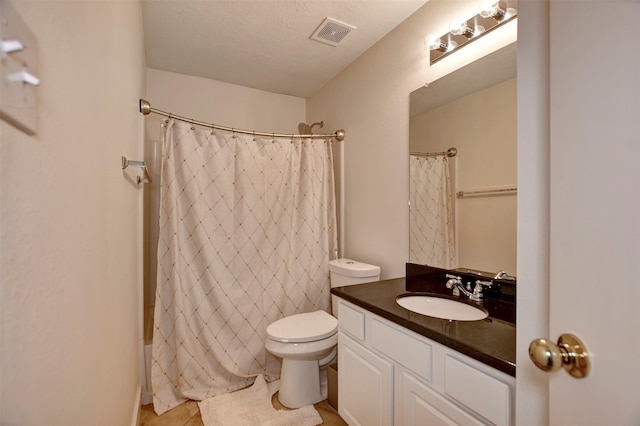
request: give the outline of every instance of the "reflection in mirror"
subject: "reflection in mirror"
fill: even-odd
[[[516,275],[516,139],[516,43],[512,43],[410,94],[410,124],[410,262],[449,269],[462,268],[493,273],[505,269],[511,277]],[[453,156],[444,155],[449,148],[456,148],[457,154]]]

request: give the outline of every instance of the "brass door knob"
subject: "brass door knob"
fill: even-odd
[[[535,365],[542,370],[546,372],[553,372],[563,367],[569,374],[575,378],[583,378],[588,375],[590,368],[590,364],[588,354],[584,345],[577,337],[571,334],[562,334],[559,338],[557,344],[542,338],[532,341],[529,347],[529,356]]]

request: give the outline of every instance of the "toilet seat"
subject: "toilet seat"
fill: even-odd
[[[286,317],[274,322],[268,326],[266,331],[269,338],[273,340],[285,343],[291,343],[310,342],[325,339],[337,333],[338,323],[337,319],[324,311],[320,310],[314,312],[297,314]]]

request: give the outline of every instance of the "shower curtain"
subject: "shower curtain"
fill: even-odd
[[[448,269],[456,267],[456,257],[452,192],[451,188],[449,166],[449,158],[445,156],[436,156],[430,157],[410,155],[410,262]]]
[[[250,385],[258,374],[264,374],[268,380],[278,379],[280,371],[280,361],[265,349],[266,328],[270,323],[287,315],[329,308],[330,292],[328,268],[329,256],[337,247],[335,200],[331,140],[263,138],[195,128],[187,123],[167,119],[164,124],[158,257],[158,275],[152,355],[152,381],[154,408],[158,415],[188,399],[201,400]]]

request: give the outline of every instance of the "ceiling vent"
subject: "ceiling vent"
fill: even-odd
[[[312,35],[310,38],[317,41],[334,46],[338,45],[348,33],[357,28],[356,27],[327,17],[320,25]]]

